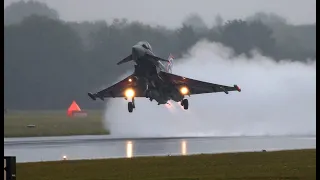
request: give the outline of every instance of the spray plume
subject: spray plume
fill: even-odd
[[[316,61],[305,63],[286,60],[278,62],[255,52],[250,60],[245,56],[233,56],[232,50],[218,43],[212,43],[205,41],[200,41],[192,48],[186,56],[179,60],[179,64],[175,63],[172,73],[192,78],[224,85],[238,84],[243,92],[217,93],[189,96],[189,110],[183,110],[178,103],[172,101],[170,106],[160,105],[145,98],[136,98],[136,108],[132,114],[127,111],[127,102],[123,99],[111,99],[108,103],[105,113],[104,126],[110,131],[113,136],[132,137],[164,137],[199,136],[248,136],[271,135],[316,135]]]

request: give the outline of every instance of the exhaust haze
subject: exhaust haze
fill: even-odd
[[[117,136],[152,137],[195,136],[248,136],[271,135],[316,135],[316,61],[311,61],[307,63],[284,61],[278,62],[254,52],[253,58],[249,59],[245,56],[234,57],[231,49],[227,48],[220,44],[201,41],[196,44],[182,60],[174,63],[172,73],[192,78],[223,85],[230,85],[237,84],[242,90],[241,92],[217,93],[205,94],[188,97],[189,103],[189,110],[184,110],[179,103],[171,101],[172,106],[158,105],[155,101],[151,102],[145,98],[135,98],[136,108],[131,114],[127,109],[127,101],[121,98],[109,100],[105,113],[104,126],[111,131],[111,135]]]

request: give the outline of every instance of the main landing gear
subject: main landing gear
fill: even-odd
[[[189,105],[188,100],[189,99],[183,99],[181,102],[181,106],[183,106],[185,110],[187,110]]]
[[[134,98],[132,98],[132,102],[128,102],[128,110],[131,114],[133,112],[133,108],[134,110],[135,108]]]

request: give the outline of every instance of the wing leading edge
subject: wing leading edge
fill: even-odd
[[[104,98],[106,98],[113,97],[111,98],[120,97],[126,97],[124,92],[130,88],[135,88],[134,94],[135,93],[134,97],[144,97],[142,91],[139,90],[138,86],[136,86],[135,76],[131,75],[127,77],[113,85],[109,87],[99,91],[95,93],[88,93],[88,95],[91,99],[96,100],[96,98],[101,98],[99,99],[104,100]]]
[[[228,94],[229,91],[236,91],[241,92],[241,89],[236,85],[232,86],[228,86],[210,83],[197,80],[184,77],[165,72],[160,72],[160,76],[164,79],[173,83],[174,85],[179,86],[186,86],[189,90],[189,95],[196,94],[212,93],[223,92],[227,94]]]
[[[228,86],[210,83],[189,78],[184,77],[161,71],[159,75],[163,79],[172,83],[176,86],[185,86],[187,87],[189,91],[189,95],[197,94],[212,93],[223,92],[227,94],[228,94],[229,91],[237,91],[241,92],[241,89],[236,85],[232,86]],[[134,97],[145,97],[143,91],[138,88],[140,87],[136,85],[135,76],[131,75],[113,85],[109,87],[99,91],[93,94],[92,93],[88,93],[88,95],[91,99],[96,100],[96,98],[101,98],[99,99],[104,100],[104,98],[113,97],[111,98],[120,97],[126,97],[125,95],[126,89],[127,91],[130,87],[135,89],[135,93]]]

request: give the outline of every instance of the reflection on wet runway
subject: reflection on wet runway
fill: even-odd
[[[184,140],[182,140],[181,143],[181,153],[182,155],[186,155],[187,153],[187,142]]]
[[[100,137],[94,138],[74,138],[64,139],[57,137],[54,139],[23,139],[11,140],[5,139],[4,146],[4,155],[12,155],[17,156],[17,162],[51,161],[62,160],[63,158],[70,159],[87,159],[110,158],[125,157],[130,158],[138,156],[188,155],[192,154],[209,153],[236,152],[245,151],[260,151],[265,148],[267,151],[274,150],[312,148],[316,148],[316,137],[251,137],[216,137],[190,138],[132,138],[134,139],[125,138],[113,139]]]
[[[133,157],[133,145],[132,141],[127,141],[126,144],[126,157],[129,158]],[[187,144],[186,140],[181,140],[180,143],[180,153],[178,153],[176,154],[183,155],[187,155]]]
[[[133,154],[132,152],[133,150],[133,146],[131,141],[127,141],[126,146],[126,150],[127,158],[131,158]]]

